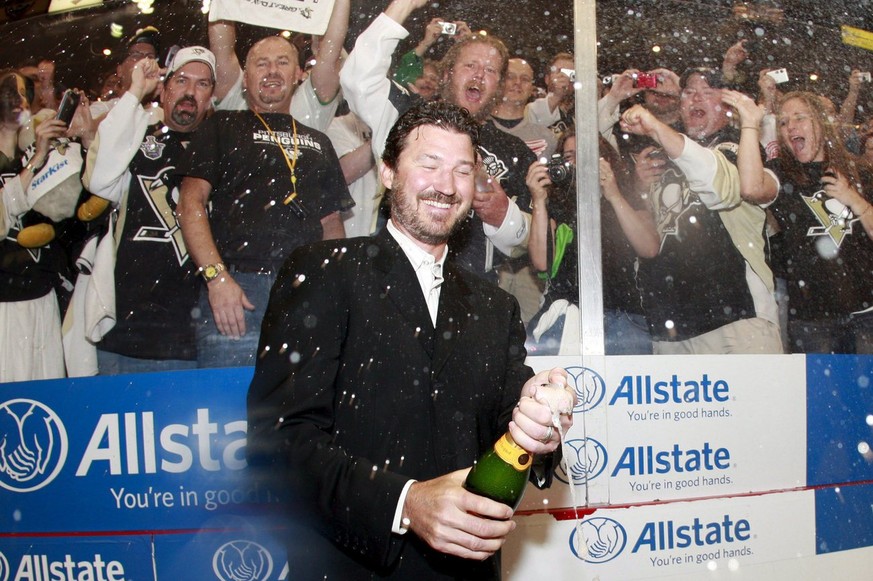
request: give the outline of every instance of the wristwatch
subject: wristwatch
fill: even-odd
[[[204,265],[197,270],[207,283],[217,278],[220,274],[226,270],[224,263],[218,262],[220,263]]]

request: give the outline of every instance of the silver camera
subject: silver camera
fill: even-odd
[[[452,22],[439,22],[441,29],[441,33],[447,35],[455,35],[457,32],[457,25]]]

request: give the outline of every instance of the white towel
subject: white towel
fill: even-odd
[[[86,339],[85,326],[85,299],[98,244],[98,239],[96,236],[88,240],[75,264],[79,271],[70,303],[66,311],[63,322],[62,331],[64,354],[68,377],[84,377],[96,375],[98,371],[96,351],[95,345]]]
[[[101,239],[97,246],[92,273],[88,284],[85,301],[85,335],[90,342],[97,343],[113,328],[116,322],[114,269],[116,258],[116,243],[114,233],[114,219],[110,218],[108,231]]]

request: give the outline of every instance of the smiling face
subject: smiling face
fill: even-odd
[[[533,80],[534,75],[531,67],[524,59],[514,58],[509,60],[504,89],[503,100],[520,105],[524,105],[529,101],[534,89]]]
[[[480,122],[484,122],[492,110],[494,105],[501,95],[502,87],[501,71],[504,65],[503,58],[496,48],[484,42],[474,41],[466,44],[460,49],[452,67],[444,73],[442,92],[443,99],[466,109]]]
[[[0,125],[7,129],[16,130],[22,122],[22,113],[29,110],[29,105],[25,96],[25,92],[24,78],[16,73],[9,73],[0,80]]]
[[[423,99],[428,101],[433,99],[437,96],[440,80],[437,67],[433,62],[425,62],[423,66],[423,74],[413,83],[414,91]]]
[[[680,113],[686,134],[693,139],[698,140],[710,136],[723,128],[728,124],[727,107],[721,103],[721,89],[711,88],[704,77],[699,74],[691,74],[682,90],[680,101]]]
[[[256,112],[277,112],[288,113],[293,92],[301,78],[302,72],[299,65],[297,51],[291,44],[281,37],[268,37],[255,44],[247,54],[243,83],[249,107]]]
[[[791,98],[782,103],[777,118],[777,123],[781,142],[800,163],[819,162],[824,160],[824,145],[823,132],[820,123],[816,121],[814,112],[804,100],[797,98]]]
[[[172,74],[166,81],[161,96],[161,103],[165,112],[170,111],[165,120],[167,126],[176,131],[186,132],[193,131],[204,118],[210,105],[210,100],[213,92],[214,84],[209,66],[202,62],[193,61],[186,64]]]
[[[391,191],[391,218],[395,225],[421,247],[430,252],[435,248],[445,244],[449,237],[468,215],[474,195],[475,153],[470,137],[466,134],[450,131],[431,125],[423,125],[413,129],[406,139],[395,169],[384,165],[381,171],[383,184]]]

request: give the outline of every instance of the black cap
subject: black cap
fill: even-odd
[[[149,44],[153,46],[156,54],[160,53],[160,34],[158,29],[152,26],[148,26],[137,30],[128,42],[128,47],[141,43]]]

